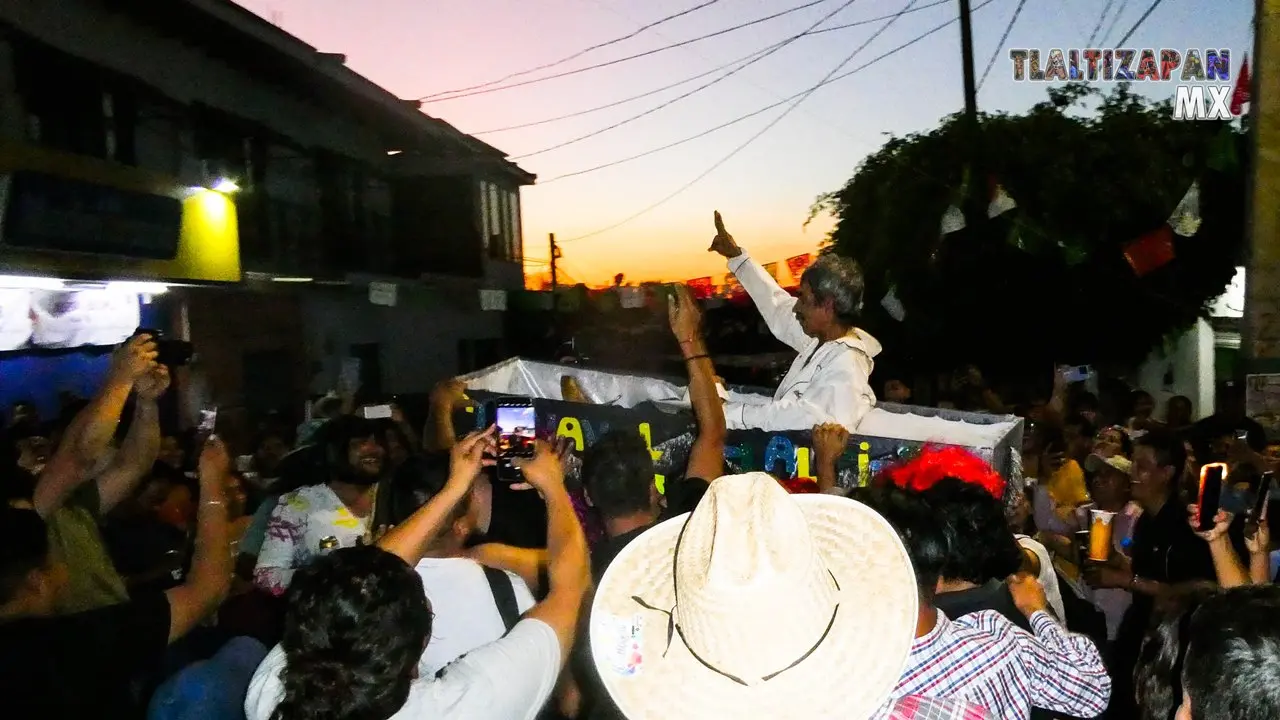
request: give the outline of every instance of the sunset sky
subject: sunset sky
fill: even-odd
[[[679,147],[603,170],[527,188],[523,192],[524,239],[529,273],[545,270],[548,232],[564,241],[561,269],[574,279],[597,284],[622,271],[630,281],[683,279],[724,272],[724,265],[708,254],[712,211],[719,208],[738,241],[764,263],[814,249],[831,225],[829,220],[801,229],[813,198],[844,183],[861,159],[881,145],[887,135],[926,130],[963,105],[958,23],[851,77],[822,88],[767,133],[699,183],[659,207],[611,231],[580,240],[573,239],[615,224],[671,194],[712,166],[783,112],[784,105]],[[818,82],[888,21],[806,37],[698,94],[622,127],[551,152],[518,158],[631,117],[716,77],[718,73],[624,105],[532,128],[488,134],[484,131],[571,113],[653,90],[739,59],[803,31],[846,0],[825,0],[803,10],[712,39],[576,75],[463,99],[428,103],[423,110],[502,149],[543,180],[637,154],[688,137],[791,96]],[[346,53],[348,66],[402,97],[412,98],[484,83],[574,54],[586,47],[627,34],[663,16],[699,5],[700,0],[243,0],[241,4],[325,52]],[[1084,47],[1106,5],[1112,9],[1098,36],[1110,27],[1117,7],[1120,21],[1093,46],[1112,47],[1152,4],[1146,0],[1071,0],[1072,13],[1055,13],[1064,0],[1028,0],[978,97],[982,110],[1020,112],[1044,97],[1044,83],[1014,83],[1008,48]],[[1172,0],[1161,3],[1125,46],[1140,48],[1231,48],[1233,81],[1243,55],[1252,50],[1252,3],[1245,0],[1213,3]],[[516,82],[650,50],[804,4],[804,0],[723,0],[629,39],[550,69],[510,80]],[[840,71],[850,70],[956,16],[957,1],[915,0],[920,10],[904,14]],[[1019,0],[973,0],[977,73],[981,76]],[[826,23],[830,26],[890,15],[903,9],[909,0],[856,0]],[[1148,83],[1143,92],[1162,99],[1174,93],[1172,83]]]

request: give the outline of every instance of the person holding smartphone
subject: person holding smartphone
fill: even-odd
[[[1116,717],[1137,717],[1130,669],[1134,666],[1157,603],[1182,591],[1199,586],[1216,586],[1217,575],[1209,548],[1187,521],[1186,505],[1180,502],[1178,492],[1185,464],[1185,453],[1182,443],[1176,436],[1153,429],[1135,440],[1132,474],[1132,495],[1143,511],[1135,525],[1129,560],[1119,557],[1109,564],[1091,564],[1086,575],[1090,586],[1097,588],[1120,588],[1133,593],[1133,602],[1121,623],[1113,650],[1115,686],[1112,709]]]
[[[1259,585],[1270,584],[1274,578],[1271,569],[1271,542],[1267,516],[1269,499],[1274,482],[1274,474],[1270,472],[1264,474],[1260,481],[1254,504],[1250,511],[1245,526],[1244,543],[1248,553],[1249,560],[1247,568],[1228,534],[1235,516],[1224,510],[1216,510],[1212,523],[1203,522],[1207,510],[1200,504],[1191,504],[1187,508],[1190,524],[1199,530],[1198,534],[1209,546],[1213,559],[1219,585],[1224,588],[1232,588],[1252,584]]]
[[[159,667],[169,645],[187,634],[216,609],[228,590],[232,569],[227,536],[227,511],[224,492],[231,462],[225,446],[215,438],[206,443],[199,460],[200,501],[192,566],[183,584],[165,591],[139,592],[121,603],[60,616],[57,611],[66,593],[73,590],[66,565],[52,541],[47,522],[34,508],[0,507],[0,545],[6,549],[0,559],[0,690],[6,702],[6,718],[127,718],[141,715],[131,691],[133,681]],[[2,468],[0,482],[9,483],[16,468]]]

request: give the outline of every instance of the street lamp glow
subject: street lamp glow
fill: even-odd
[[[234,181],[229,178],[224,177],[217,180],[211,189],[216,192],[224,194],[230,194],[238,192],[240,189],[239,185]]]

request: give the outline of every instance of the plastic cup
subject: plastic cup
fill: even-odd
[[[1116,513],[1094,509],[1090,511],[1089,551],[1088,558],[1092,561],[1104,562],[1109,559],[1111,552],[1113,522]]]
[[[1088,531],[1090,527],[1090,513],[1096,506],[1091,502],[1086,502],[1079,505],[1075,508],[1076,526],[1079,530]]]

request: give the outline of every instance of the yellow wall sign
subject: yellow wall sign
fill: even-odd
[[[50,189],[34,211],[26,205],[21,208],[29,217],[38,217],[43,229],[49,228],[49,215],[57,215],[58,202],[76,204],[66,196],[100,187],[104,200],[73,222],[64,220],[48,233],[63,235],[112,231],[118,241],[129,242],[130,227],[136,227],[138,235],[177,232],[176,252],[171,245],[163,260],[130,254],[66,251],[94,245],[94,237],[70,237],[55,249],[16,235],[16,227],[0,228],[0,274],[27,274],[79,279],[109,279],[212,283],[240,282],[241,277],[236,206],[230,198],[216,191],[180,185],[176,180],[144,170],[91,158],[63,154],[29,146],[0,143],[0,176],[10,185],[19,179]],[[145,201],[147,196],[170,198],[180,204],[180,221],[167,227],[125,216],[124,201],[119,203],[121,217],[111,217],[110,206],[131,196]],[[15,214],[5,207],[5,220],[13,220]],[[53,186],[63,181],[65,189]],[[5,203],[17,200],[10,196]]]

